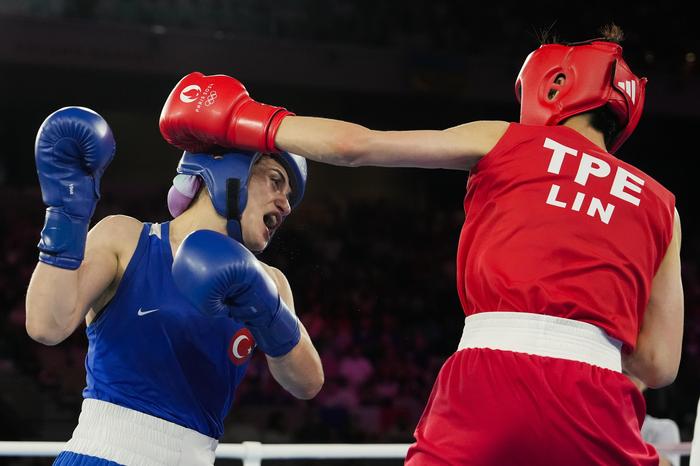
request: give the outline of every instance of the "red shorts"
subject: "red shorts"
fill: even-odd
[[[424,412],[415,431],[416,443],[410,447],[405,464],[409,466],[545,465],[588,466],[650,466],[659,464],[658,454],[653,447],[642,440],[640,432],[646,409],[644,398],[628,378],[617,372],[577,361],[483,348],[470,348],[458,351],[447,360],[439,374]]]

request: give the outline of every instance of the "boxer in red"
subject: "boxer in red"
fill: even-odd
[[[216,145],[264,151],[287,151],[329,164],[438,168],[470,171],[464,203],[465,217],[457,253],[457,287],[466,319],[458,350],[442,366],[405,462],[409,466],[456,465],[656,465],[660,459],[653,447],[642,440],[639,429],[645,413],[644,399],[622,372],[623,368],[654,388],[672,383],[678,370],[682,341],[683,301],[680,274],[680,224],[673,194],[644,172],[612,155],[636,128],[643,109],[646,79],[635,76],[622,58],[621,30],[613,25],[604,29],[602,38],[579,43],[542,45],[527,58],[516,81],[516,96],[521,104],[521,122],[477,121],[440,131],[375,131],[343,121],[295,116],[287,110],[254,102],[242,85],[232,77],[189,74],[175,87],[163,109],[159,127],[168,141],[187,150],[204,150]]]

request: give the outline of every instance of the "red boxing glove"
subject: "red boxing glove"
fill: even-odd
[[[167,142],[176,147],[192,152],[206,152],[217,146],[265,152],[275,152],[274,138],[283,118],[292,113],[283,108],[259,103],[251,99],[246,89],[238,80],[226,75],[218,75],[206,76],[198,72],[193,72],[184,77],[174,88],[168,97],[161,112],[159,125],[161,133]]]

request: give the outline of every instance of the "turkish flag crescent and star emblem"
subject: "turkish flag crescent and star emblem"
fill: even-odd
[[[228,356],[232,363],[236,365],[240,365],[246,362],[251,356],[255,341],[250,331],[246,328],[242,328],[236,332],[231,339],[228,350]]]

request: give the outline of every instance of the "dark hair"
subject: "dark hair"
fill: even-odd
[[[602,37],[602,39],[607,41],[612,42],[619,44],[624,40],[624,34],[621,27],[614,23],[610,23],[605,25],[600,28],[599,32]]]
[[[619,44],[624,40],[624,33],[621,27],[612,22],[599,28],[597,37],[583,41],[569,42],[561,40],[556,31],[553,31],[556,21],[548,27],[535,31],[535,35],[536,35],[540,45],[553,44],[577,44],[586,43],[595,40],[613,42]]]
[[[560,40],[556,32],[552,31],[557,21],[555,21],[548,27],[540,29],[535,31],[537,38],[541,45],[552,44],[560,43]]]
[[[590,121],[591,126],[597,130],[603,133],[606,146],[610,147],[619,134],[622,128],[618,119],[613,113],[610,108],[606,105],[588,112],[591,116]],[[624,39],[624,34],[621,27],[612,22],[601,27],[599,30],[601,36],[600,40],[603,40],[620,44]]]
[[[614,141],[619,134],[622,128],[618,119],[607,105],[605,105],[585,113],[590,114],[590,125],[595,129],[603,133],[606,147],[611,147]]]

